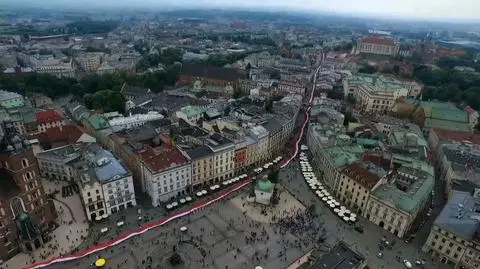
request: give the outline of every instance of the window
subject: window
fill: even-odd
[[[24,168],[28,167],[28,160],[26,159],[22,159],[21,163],[22,161],[22,167]]]
[[[96,193],[99,194],[99,190],[97,188]]]

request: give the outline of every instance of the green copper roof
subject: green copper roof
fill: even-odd
[[[407,192],[401,191],[393,184],[389,183],[378,187],[373,193],[373,195],[381,200],[387,201],[391,203],[396,207],[406,212],[411,213],[416,211],[424,204],[426,200],[430,198],[430,194],[434,184],[434,174],[433,167],[424,162],[416,160],[415,163],[403,164],[400,169],[414,169],[419,170],[425,174],[425,178],[413,184],[415,185]]]
[[[256,189],[257,189],[261,191],[267,192],[271,192],[272,190],[273,184],[268,180],[259,180],[256,185]]]
[[[450,109],[432,108],[431,111],[431,117],[435,119],[445,120],[450,121],[468,123],[469,121],[467,112],[463,111],[459,109]]]
[[[93,129],[98,130],[109,128],[109,125],[105,118],[99,115],[94,114],[88,118],[88,121],[93,128]]]

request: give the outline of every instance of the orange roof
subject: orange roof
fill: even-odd
[[[346,175],[360,184],[364,187],[371,190],[379,180],[378,176],[372,173],[367,169],[363,167],[356,163],[354,163],[349,166],[345,167],[342,171],[342,173]]]
[[[361,40],[362,43],[368,43],[380,45],[385,45],[394,46],[395,44],[395,42],[391,39],[386,39],[373,36],[369,36],[371,37],[366,37]]]
[[[180,152],[180,150],[173,146],[165,144],[154,148],[150,146],[146,145],[144,149],[138,152],[144,162],[155,172],[162,172],[171,168],[184,165],[188,163],[188,159]]]
[[[76,143],[81,136],[84,132],[76,125],[71,124],[63,126],[50,128],[43,132],[30,135],[27,136],[27,139],[38,139],[41,144],[48,145],[51,147],[54,145],[59,146],[62,144],[69,144]]]
[[[47,123],[64,120],[64,116],[63,115],[60,111],[51,109],[53,110],[49,110],[38,112],[36,114],[37,124],[42,124]]]

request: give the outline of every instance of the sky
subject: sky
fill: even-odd
[[[451,19],[469,21],[480,21],[480,0],[100,0],[1,0],[0,2],[11,4],[31,5],[37,7],[45,6],[46,7],[75,6],[90,7],[148,7],[162,9],[162,8],[181,7],[227,8],[232,7],[250,9],[275,10],[291,10],[315,12],[334,12],[339,14],[354,15],[380,16],[386,18],[393,18],[447,20]]]

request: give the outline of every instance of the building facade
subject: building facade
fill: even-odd
[[[213,151],[214,157],[213,163],[214,184],[218,183],[233,177],[235,169],[235,144],[230,140],[218,134],[214,134],[205,141],[205,145],[209,147]]]
[[[192,149],[186,150],[187,155],[189,156],[192,162],[192,185],[194,190],[200,189],[208,185],[213,184],[214,176],[213,170],[214,154],[212,150],[208,147],[204,145],[201,145]]]
[[[153,206],[156,207],[161,203],[169,200],[189,193],[192,182],[191,178],[192,174],[192,165],[190,160],[186,154],[173,145],[165,143],[154,148],[147,146],[139,152],[141,159],[142,187],[145,192],[151,197]]]
[[[390,39],[386,39],[372,36],[373,37],[366,37],[361,39],[357,47],[357,51],[361,53],[395,56],[399,53],[399,46],[394,40]]]

